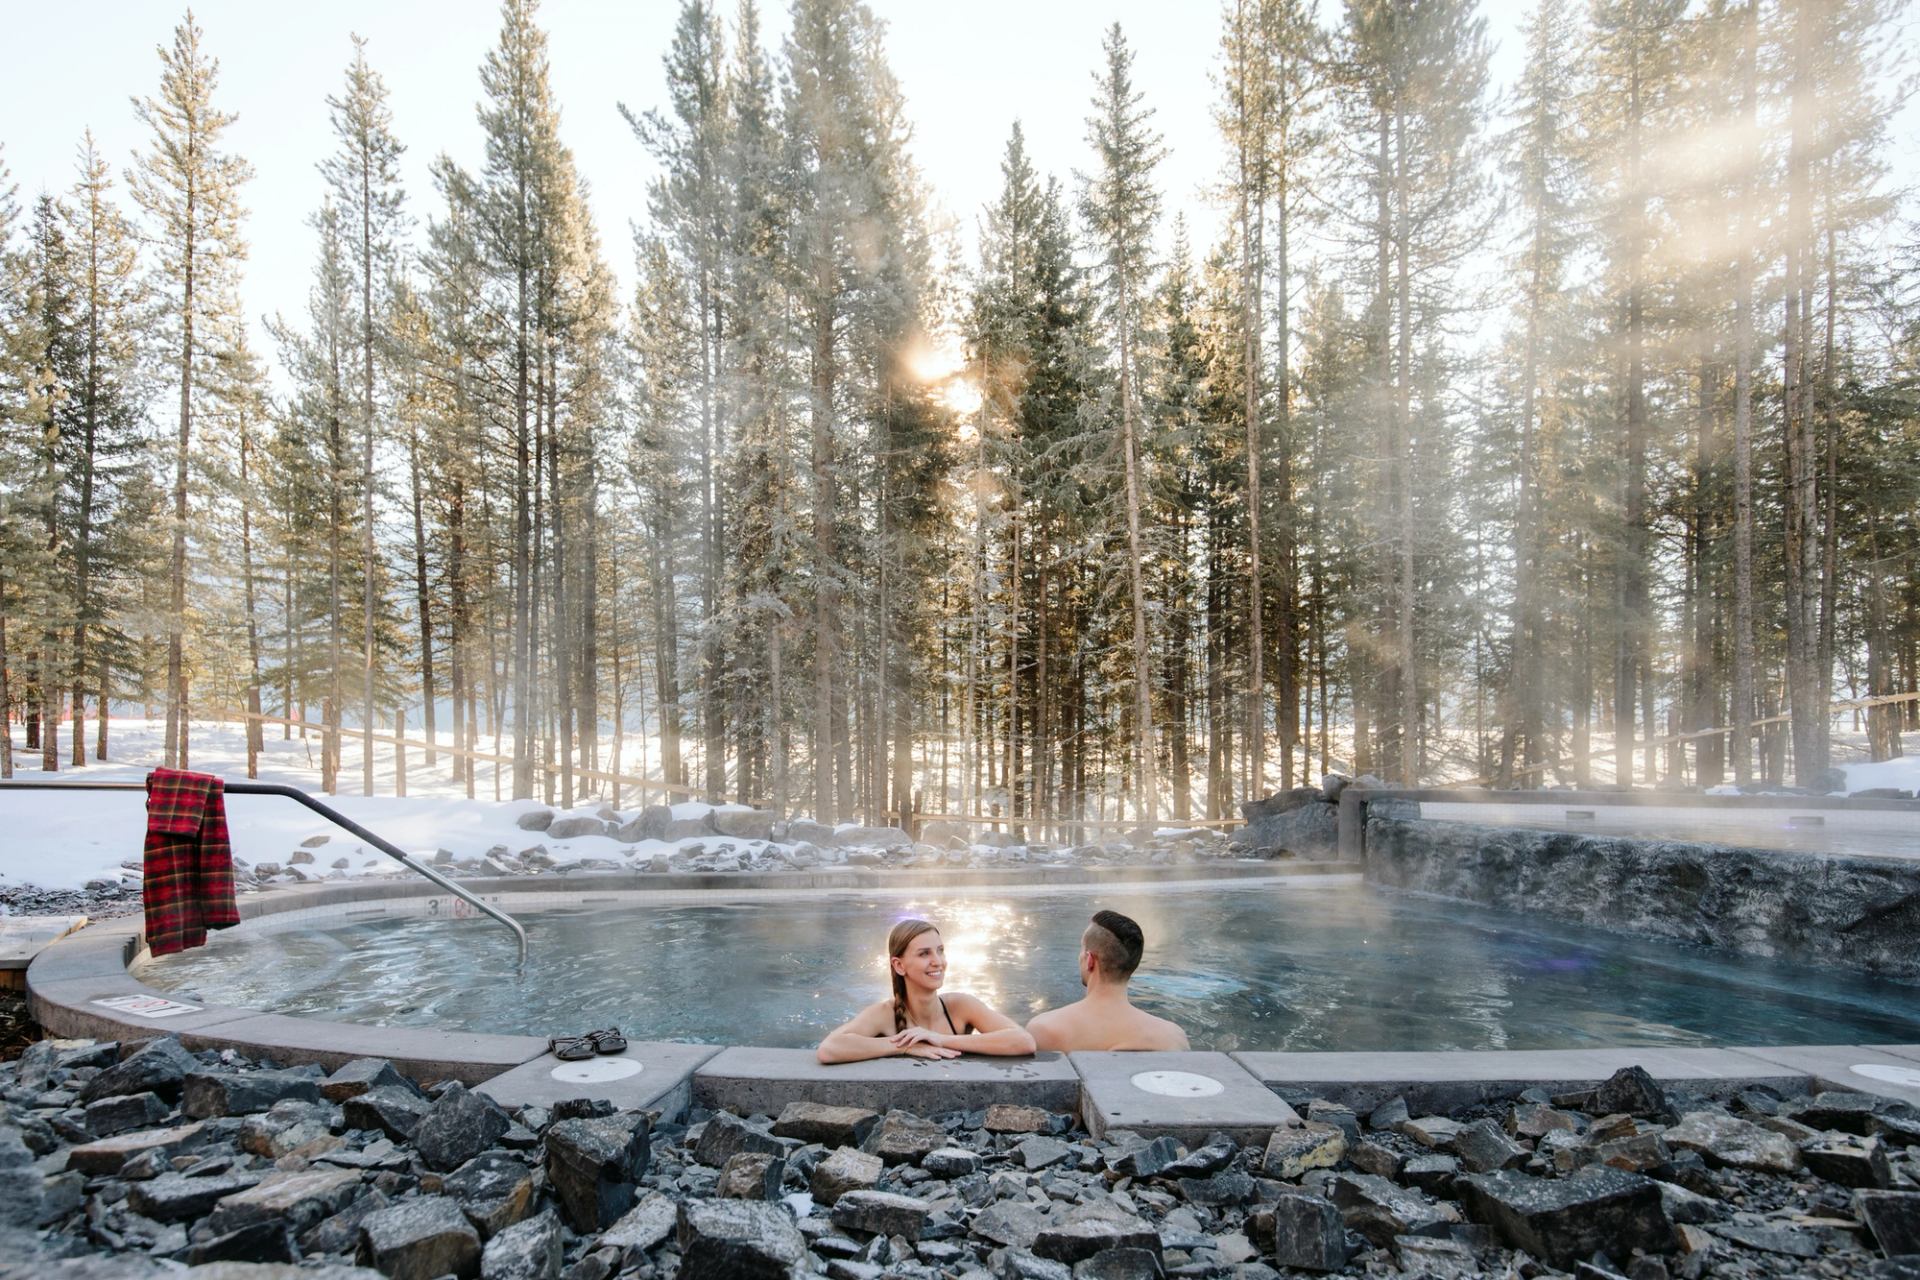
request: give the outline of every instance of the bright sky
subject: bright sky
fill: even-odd
[[[889,26],[887,48],[917,130],[912,150],[941,208],[960,220],[962,245],[971,253],[976,213],[997,191],[999,162],[1012,119],[1022,118],[1037,166],[1071,184],[1073,168],[1089,164],[1084,124],[1104,27],[1118,19],[1137,53],[1136,74],[1170,150],[1159,174],[1169,211],[1186,210],[1200,249],[1217,234],[1204,190],[1221,177],[1224,155],[1211,115],[1220,22],[1215,0],[969,0],[963,4],[868,0]],[[222,68],[217,103],[240,116],[228,140],[257,170],[245,193],[252,253],[243,297],[254,317],[302,312],[315,250],[307,217],[322,199],[317,163],[333,146],[324,98],[340,89],[354,31],[370,39],[369,59],[387,80],[415,217],[433,212],[428,165],[440,151],[471,167],[480,160],[477,68],[498,32],[493,0],[336,0],[329,5],[263,4],[256,0],[201,0],[194,11]],[[58,5],[17,6],[8,16],[9,44],[18,54],[0,85],[0,146],[25,199],[72,184],[74,147],[88,125],[119,171],[146,142],[128,97],[153,93],[160,72],[154,46],[169,40],[180,10],[151,0],[87,0],[84,52],[76,40],[75,12]],[[651,162],[615,108],[663,105],[662,60],[679,6],[676,0],[548,0],[542,8],[564,136],[592,187],[595,216],[610,264],[625,283],[633,279],[630,223],[644,217]],[[1519,0],[1487,0],[1496,87],[1509,84],[1522,59]],[[767,44],[776,49],[787,22],[784,0],[762,0]],[[1913,137],[1911,107],[1895,136]]]
[[[1198,192],[1218,175],[1222,155],[1210,113],[1219,24],[1212,0],[1177,5],[1160,0],[977,0],[950,5],[914,0],[870,0],[888,26],[887,48],[917,128],[913,152],[942,209],[959,219],[969,252],[976,211],[997,192],[999,161],[1013,118],[1022,117],[1037,165],[1071,183],[1071,169],[1088,164],[1084,124],[1104,27],[1119,19],[1137,51],[1136,71],[1171,151],[1159,175],[1171,209],[1185,205],[1191,217],[1207,216]],[[480,160],[478,67],[497,34],[498,12],[491,0],[340,0],[328,5],[262,4],[255,0],[200,0],[193,10],[221,67],[217,102],[240,116],[227,137],[257,170],[245,193],[251,249],[244,298],[256,315],[302,310],[315,246],[306,218],[322,199],[316,163],[333,148],[324,98],[340,89],[354,31],[370,40],[369,59],[387,80],[415,216],[431,212],[430,161],[440,151],[471,167]],[[630,223],[644,216],[652,165],[616,108],[664,105],[662,61],[679,7],[676,0],[547,0],[542,8],[565,139],[593,189],[594,212],[612,269],[631,282]],[[0,84],[0,144],[24,198],[71,185],[73,148],[88,125],[121,171],[146,141],[128,97],[153,93],[160,72],[154,46],[168,40],[181,10],[146,0],[90,0],[85,54],[19,58]],[[74,12],[57,5],[34,5],[9,14],[10,43],[15,50],[75,50]],[[784,0],[762,0],[766,42],[775,50],[787,24]]]

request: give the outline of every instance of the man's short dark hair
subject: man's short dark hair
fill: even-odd
[[[1101,972],[1109,977],[1123,979],[1130,977],[1140,963],[1144,949],[1144,937],[1139,925],[1131,919],[1115,911],[1103,910],[1094,914],[1083,939],[1083,947],[1097,959]]]

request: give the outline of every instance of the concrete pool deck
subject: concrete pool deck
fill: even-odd
[[[1220,1052],[1044,1055],[1017,1059],[971,1057],[941,1063],[899,1058],[823,1067],[809,1051],[634,1041],[623,1055],[586,1064],[560,1064],[539,1037],[339,1023],[207,1003],[147,987],[128,971],[145,948],[137,918],[94,923],[38,951],[26,973],[33,1016],[53,1035],[129,1041],[173,1033],[190,1049],[230,1049],[288,1064],[316,1063],[330,1069],[358,1057],[383,1057],[422,1081],[457,1079],[512,1106],[594,1096],[676,1117],[690,1106],[772,1115],[796,1099],[936,1113],[1011,1101],[1079,1115],[1094,1134],[1120,1129],[1197,1141],[1217,1130],[1246,1139],[1299,1121],[1290,1104],[1313,1096],[1362,1108],[1401,1094],[1417,1114],[1512,1097],[1534,1086],[1564,1092],[1597,1084],[1623,1066],[1640,1065],[1659,1081],[1702,1093],[1728,1093],[1757,1083],[1794,1093],[1834,1088],[1878,1094],[1920,1105],[1920,1045],[1751,1047],[1608,1047],[1576,1050],[1367,1053]],[[469,887],[503,906],[554,906],[671,899],[683,891],[845,892],[925,889],[927,877],[837,872],[743,876],[649,874],[469,882]],[[427,913],[433,898],[414,882],[336,882],[242,899],[243,923],[394,913]],[[1329,883],[1353,878],[1337,863],[1206,875],[1207,867],[1112,869],[1116,874],[1028,879],[1029,886],[1306,876]],[[1008,887],[1009,878],[948,872],[933,883],[947,889]]]

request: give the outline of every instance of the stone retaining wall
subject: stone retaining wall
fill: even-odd
[[[1372,884],[1647,936],[1719,947],[1740,953],[1838,967],[1912,981],[1920,979],[1920,860],[1805,854],[1704,843],[1482,826],[1398,816],[1381,805],[1369,813],[1365,828],[1365,877]]]

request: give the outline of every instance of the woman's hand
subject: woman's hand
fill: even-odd
[[[930,1060],[945,1060],[962,1056],[961,1051],[936,1044],[915,1044],[901,1050],[903,1056],[910,1056]]]
[[[930,1045],[944,1047],[948,1038],[926,1028],[915,1026],[910,1026],[892,1035],[891,1042],[897,1047],[904,1049],[917,1045]]]

